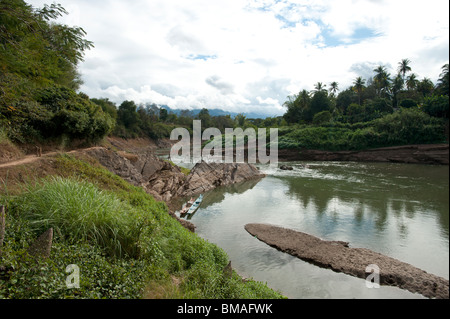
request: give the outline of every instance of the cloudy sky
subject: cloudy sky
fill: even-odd
[[[61,23],[83,27],[87,33],[87,39],[94,42],[95,48],[89,51],[80,67],[84,83],[80,90],[92,97],[106,97],[118,104],[125,100],[133,100],[138,103],[155,103],[180,109],[191,108],[219,108],[235,112],[263,112],[271,116],[284,114],[283,104],[287,96],[304,89],[311,90],[317,82],[329,83],[337,81],[341,90],[348,88],[357,76],[371,77],[376,66],[384,64],[392,74],[397,72],[398,61],[405,58],[410,59],[413,71],[421,79],[426,76],[435,82],[439,76],[441,68],[449,60],[449,0],[203,0],[56,0],[71,14],[61,19]],[[26,1],[37,8],[53,1],[30,0]]]

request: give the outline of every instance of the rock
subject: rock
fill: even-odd
[[[144,180],[142,174],[130,160],[113,151],[107,149],[102,147],[94,147],[84,150],[83,152],[99,161],[99,163],[111,172],[119,176],[130,183],[136,186],[141,186]]]
[[[380,284],[396,286],[414,293],[419,293],[429,298],[449,299],[449,281],[441,277],[426,272],[409,264],[402,262],[398,260],[364,248],[350,248],[346,242],[336,241],[325,241],[310,235],[292,230],[270,225],[256,224],[249,224],[244,227],[251,235],[271,246],[275,248],[318,266],[364,279],[368,276],[365,272],[366,268],[370,265],[377,265],[380,270]]]
[[[281,165],[280,168],[282,170],[287,170],[292,171],[293,169],[293,167],[285,165]]]
[[[233,269],[232,271],[231,261],[229,261],[228,265],[224,267],[223,272],[224,276],[230,278],[232,278],[232,275],[233,271],[232,273]]]
[[[192,169],[184,184],[179,189],[177,193],[180,196],[190,196],[209,191],[217,187],[222,186],[230,185],[252,179],[265,177],[265,175],[260,173],[258,169],[251,164],[245,163],[212,163],[200,162]]]
[[[44,233],[29,247],[27,251],[30,256],[48,258],[50,255],[52,245],[53,235],[53,229],[51,228]]]

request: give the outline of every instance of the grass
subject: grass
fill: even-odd
[[[237,298],[246,299],[251,298],[270,299],[283,297],[262,283],[253,281],[245,282],[234,272],[230,278],[222,272],[228,261],[228,256],[222,249],[183,228],[175,219],[169,216],[166,204],[156,201],[141,188],[135,187],[102,168],[71,156],[64,155],[56,158],[53,176],[31,182],[25,182],[19,192],[7,193],[8,184],[0,194],[0,202],[8,207],[6,234],[0,265],[7,271],[0,272],[0,298],[22,299],[37,298],[111,298],[115,299],[142,298],[205,298],[222,299]],[[27,258],[26,248],[48,227],[54,227],[55,235],[50,258],[36,262]],[[65,268],[71,264],[77,264],[80,268],[80,289],[67,289],[65,285]]]

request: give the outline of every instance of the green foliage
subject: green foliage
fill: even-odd
[[[331,122],[332,118],[332,114],[328,111],[322,111],[324,112],[320,112],[314,115],[313,122],[315,125],[323,124]]]
[[[293,128],[287,133],[280,136],[278,145],[280,149],[314,149],[335,151],[348,150],[357,150],[380,147],[414,144],[418,144],[441,143],[445,141],[444,130],[444,124],[441,120],[431,117],[417,108],[403,109],[399,111],[368,122],[351,124],[335,122],[314,127],[310,126],[302,126],[297,128]],[[353,108],[359,108],[359,104],[353,104]]]
[[[449,118],[449,97],[448,95],[444,96],[442,95],[433,95],[433,96],[425,98],[423,106],[423,111],[431,116],[443,118]]]
[[[67,13],[64,8],[56,4],[46,5],[41,9],[36,9],[21,0],[5,0],[0,3],[0,70],[0,122],[5,128],[11,141],[23,143],[63,136],[73,139],[84,139],[88,141],[95,141],[107,135],[113,128],[114,122],[108,114],[103,112],[102,108],[92,103],[86,95],[74,92],[81,83],[77,68],[78,63],[83,60],[84,52],[93,47],[93,43],[83,38],[87,35],[82,28],[56,24],[54,20]]]
[[[90,242],[106,251],[113,256],[119,256],[126,255],[135,257],[138,253],[138,241],[142,232],[151,230],[151,219],[109,194],[98,189],[94,185],[73,179],[51,178],[29,188],[26,193],[17,200],[12,207],[13,210],[21,211],[22,217],[29,221],[36,234],[41,233],[50,228],[54,229],[55,233],[71,244],[82,242]]]
[[[58,171],[63,175],[74,175],[68,178],[48,178],[26,188],[17,196],[0,195],[0,201],[8,206],[7,228],[1,263],[8,271],[0,274],[0,298],[22,299],[44,298],[49,299],[72,298],[100,298],[117,299],[149,297],[155,296],[153,290],[172,288],[161,297],[172,298],[216,298],[220,299],[239,298],[279,298],[283,297],[263,284],[251,281],[245,283],[233,272],[231,278],[224,275],[223,269],[228,262],[228,257],[222,249],[183,228],[175,219],[169,216],[166,205],[156,201],[142,189],[131,185],[106,170],[70,156],[60,156],[57,161]],[[49,225],[55,228],[55,236],[50,258],[38,261],[28,258],[26,251],[30,244]],[[71,263],[80,267],[80,289],[66,289],[65,280],[68,275],[65,270]],[[169,283],[175,276],[181,281],[178,286]]]

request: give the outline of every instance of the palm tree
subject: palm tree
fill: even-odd
[[[399,64],[398,69],[398,73],[402,75],[403,81],[405,81],[405,79],[406,73],[411,71],[412,70],[410,66],[408,65],[412,62],[408,59],[402,59],[401,63],[400,61]]]
[[[337,82],[333,81],[335,82],[330,83],[330,87],[329,90],[333,97],[334,95],[335,97],[336,92],[339,90],[339,86],[338,82]]]
[[[406,81],[407,89],[410,90],[410,91],[415,89],[416,88],[419,81],[417,78],[418,77],[414,74],[410,74],[412,75],[408,76]]]
[[[365,80],[361,78],[363,77],[357,77],[353,83],[354,84],[353,89],[353,90],[357,92],[358,96],[359,105],[361,105],[361,93],[364,91],[365,87]]]
[[[378,95],[380,96],[382,92],[387,93],[390,85],[391,80],[390,78],[390,74],[387,72],[386,67],[380,65],[376,69],[372,70],[377,74],[374,76],[374,80],[377,90],[378,88]]]
[[[404,86],[404,81],[400,73],[395,77],[394,81],[393,79],[392,87],[393,101],[393,105],[396,107],[398,107],[398,101],[397,96]]]
[[[314,90],[313,91],[317,92],[315,93],[319,92],[324,91],[326,86],[326,85],[321,82],[317,82],[314,87]]]
[[[442,68],[442,72],[438,80],[438,85],[437,83],[436,90],[440,93],[438,94],[447,95],[449,94],[449,65],[447,62]]]

